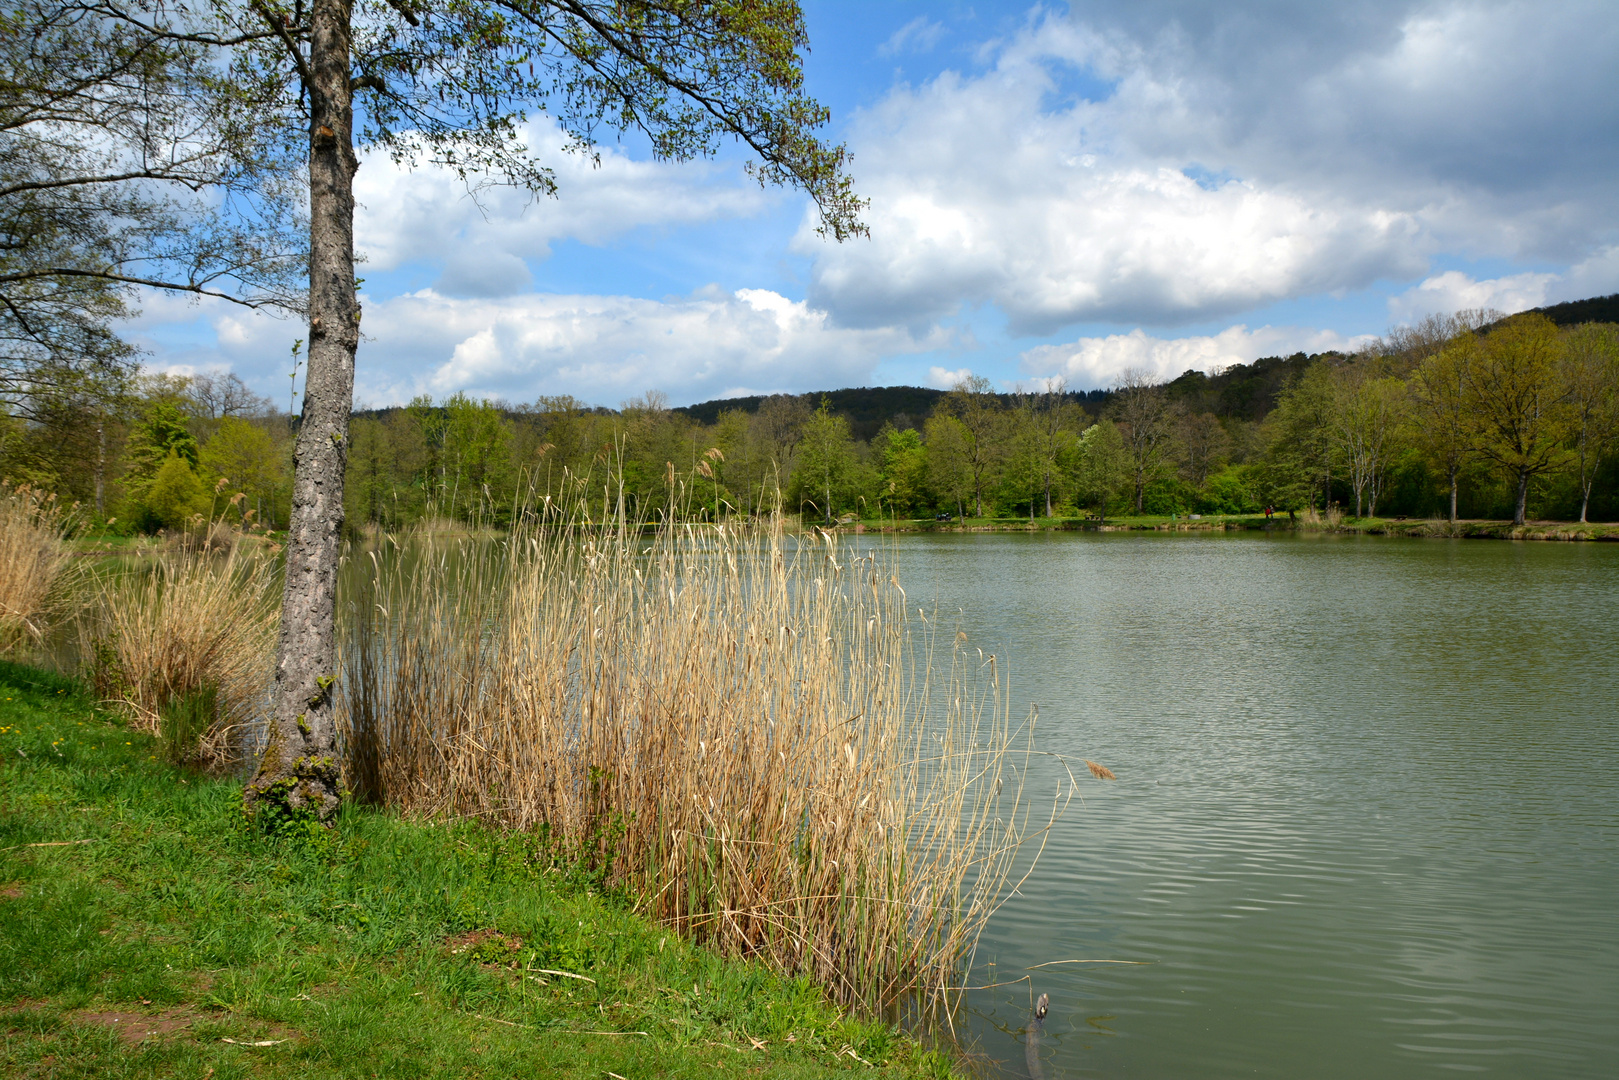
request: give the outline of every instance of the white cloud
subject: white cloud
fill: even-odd
[[[1076,389],[1109,388],[1128,370],[1142,370],[1166,382],[1191,369],[1207,372],[1266,356],[1334,350],[1351,351],[1372,340],[1371,334],[1348,338],[1331,331],[1266,326],[1252,331],[1238,324],[1215,335],[1167,339],[1150,336],[1138,328],[1127,334],[1082,338],[1067,344],[1041,346],[1021,354],[1021,368],[1029,374],[1042,377],[1061,376]]]
[[[952,389],[957,385],[971,378],[973,374],[972,369],[964,367],[956,370],[951,370],[938,366],[931,366],[929,370],[928,381],[929,386],[939,389]]]
[[[653,388],[666,391],[676,404],[754,392],[796,391],[863,384],[881,357],[949,345],[942,331],[915,340],[904,331],[837,328],[820,312],[768,290],[745,289],[730,293],[708,288],[690,297],[658,301],[629,297],[538,294],[468,300],[425,290],[366,305],[366,338],[356,362],[356,400],[373,405],[403,402],[422,392],[441,398],[457,391],[526,401],[542,394],[571,394],[591,402],[612,403]],[[285,324],[234,312],[216,319],[217,345],[210,358],[270,383],[285,354]]]
[[[1399,323],[1409,323],[1429,314],[1448,314],[1464,309],[1492,309],[1511,314],[1544,305],[1549,287],[1559,279],[1557,274],[1532,272],[1479,281],[1459,271],[1448,271],[1425,279],[1412,289],[1389,299],[1390,318]]]
[[[1592,3],[1310,5],[1096,4],[1070,18],[1035,8],[1025,28],[984,48],[985,69],[900,87],[854,119],[850,136],[857,187],[870,198],[871,240],[831,246],[803,228],[795,244],[815,259],[810,300],[851,325],[925,322],[983,303],[1000,308],[1014,333],[1047,333],[1082,320],[1171,325],[1226,316],[1273,301],[1340,292],[1421,275],[1434,255],[1448,251],[1509,258],[1582,258],[1615,232],[1619,143],[1594,135],[1619,121],[1612,55],[1619,50],[1619,30]]]
[[[891,56],[907,52],[927,53],[937,45],[944,32],[943,25],[924,16],[918,16],[903,26],[878,48],[878,55]]]
[[[1390,315],[1396,322],[1409,323],[1428,314],[1447,314],[1463,309],[1493,309],[1509,314],[1560,302],[1619,292],[1619,244],[1602,249],[1563,273],[1531,272],[1479,280],[1459,271],[1448,271],[1432,276],[1389,300]]]
[[[636,228],[686,225],[754,214],[780,196],[762,190],[729,167],[705,162],[676,163],[639,161],[612,147],[601,147],[599,162],[565,150],[565,138],[552,121],[532,122],[526,133],[527,142],[554,170],[558,193],[554,199],[503,188],[485,189],[476,200],[450,170],[431,166],[410,170],[394,165],[384,153],[367,154],[355,180],[357,247],[367,256],[367,266],[386,271],[415,260],[448,260],[442,291],[465,295],[499,296],[527,288],[527,270],[520,261],[548,257],[552,243],[568,238],[596,245]]]

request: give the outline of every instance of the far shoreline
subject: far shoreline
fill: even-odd
[[[1168,532],[1289,532],[1422,538],[1619,542],[1619,523],[1587,523],[1534,520],[1518,526],[1507,520],[1469,519],[1451,523],[1442,519],[1371,518],[1345,519],[1335,523],[1287,519],[1281,515],[1267,522],[1263,515],[1159,515],[1116,517],[1103,520],[1092,518],[969,518],[946,521],[923,519],[873,519],[839,522],[839,532],[868,533]],[[806,528],[816,523],[805,521]]]

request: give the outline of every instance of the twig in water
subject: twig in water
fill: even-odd
[[[1067,959],[1047,962],[1029,967],[1024,970],[1033,970],[1061,964],[1082,964],[1086,963],[1109,964],[1118,964],[1144,966],[1151,966],[1154,962],[1097,959]]]

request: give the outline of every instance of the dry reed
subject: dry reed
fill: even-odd
[[[63,614],[71,598],[74,561],[67,539],[77,521],[73,508],[63,508],[55,496],[24,485],[15,487],[0,481],[0,656],[25,643],[36,644],[45,636],[53,617]]]
[[[217,525],[193,536],[137,555],[132,564],[102,577],[79,625],[80,649],[98,694],[125,713],[135,728],[168,737],[163,721],[177,709],[189,711],[206,701],[208,714],[186,736],[198,740],[177,756],[214,769],[235,764],[255,746],[253,733],[264,712],[273,643],[279,621],[279,579],[273,556],[260,541],[244,539]]]
[[[348,783],[361,795],[421,814],[473,815],[506,827],[544,830],[573,848],[610,861],[612,876],[643,898],[650,914],[728,954],[756,956],[785,971],[810,975],[847,1005],[879,1010],[907,998],[932,1004],[961,977],[982,926],[1004,895],[1029,818],[1024,791],[1030,726],[1012,724],[996,663],[951,634],[938,657],[930,620],[909,616],[905,595],[878,555],[858,555],[831,536],[791,538],[781,525],[666,525],[649,534],[621,525],[593,526],[555,514],[496,543],[446,542],[434,534],[404,538],[363,554],[360,592],[345,641],[341,707]]]

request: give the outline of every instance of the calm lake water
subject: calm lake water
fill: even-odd
[[[1619,1077],[1619,545],[1389,539],[1280,535],[981,535],[897,537],[901,578],[914,601],[934,595],[975,641],[1008,662],[1017,702],[1039,704],[1041,748],[1110,765],[1118,782],[1084,781],[1035,875],[994,920],[980,948],[981,973],[1015,980],[1031,965],[1059,959],[1129,960],[1144,966],[1066,965],[1034,972],[1033,992],[1052,995],[1043,1058],[1047,1077],[1403,1078],[1472,1072],[1501,1077]],[[972,998],[980,1047],[1019,1076],[1031,990],[1022,984]]]

